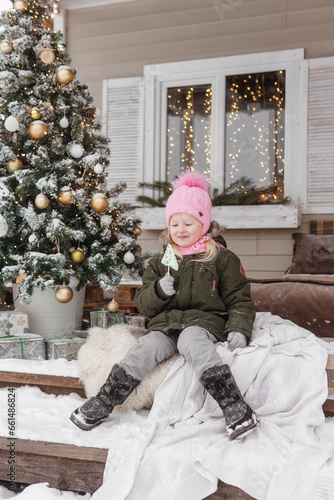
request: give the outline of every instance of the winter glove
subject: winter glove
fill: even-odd
[[[230,332],[228,335],[227,339],[229,344],[228,345],[229,349],[232,351],[236,349],[237,348],[241,348],[245,347],[247,343],[247,339],[245,335],[239,332]]]
[[[171,296],[176,293],[176,292],[173,285],[174,285],[174,278],[170,275],[166,274],[164,277],[159,280],[159,284],[164,294],[168,296]]]

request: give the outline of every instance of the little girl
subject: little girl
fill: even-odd
[[[122,404],[127,397],[156,364],[179,352],[193,368],[203,386],[219,405],[225,418],[227,432],[230,439],[243,437],[259,424],[256,415],[243,398],[228,365],[223,363],[215,348],[215,342],[227,340],[230,350],[245,347],[250,339],[255,315],[254,306],[250,296],[250,287],[238,257],[214,239],[217,234],[217,223],[211,223],[211,204],[207,182],[202,174],[187,171],[174,182],[174,189],[166,204],[166,218],[168,230],[168,239],[179,261],[178,269],[166,272],[166,266],[161,261],[161,255],[151,259],[143,277],[143,286],[137,290],[134,301],[140,313],[150,318],[147,335],[143,336],[133,345],[120,363],[115,365],[97,396],[91,398],[72,413],[71,420],[82,429],[89,430],[106,420],[116,405]]]

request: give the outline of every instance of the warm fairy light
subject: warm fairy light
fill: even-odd
[[[285,90],[285,71],[233,76],[227,77],[225,150],[225,178],[227,187],[242,177],[247,177],[252,179],[256,185],[267,186],[273,186],[276,194],[270,193],[273,199],[284,199],[284,130]]]
[[[189,169],[194,169],[204,172],[210,181],[211,151],[211,118],[212,96],[212,89],[211,85],[199,85],[197,86],[192,86],[168,89],[168,102],[167,115],[168,119],[167,132],[167,145],[166,164],[167,180],[171,180],[182,171]]]

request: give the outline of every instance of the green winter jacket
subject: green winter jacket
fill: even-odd
[[[244,334],[250,340],[255,313],[255,308],[250,296],[250,285],[245,275],[239,259],[234,253],[222,247],[216,257],[208,262],[194,261],[194,255],[185,256],[177,271],[171,269],[171,273],[174,278],[174,287],[177,293],[170,297],[164,294],[158,282],[166,274],[167,268],[161,262],[162,255],[152,258],[143,276],[143,285],[136,292],[134,301],[140,313],[149,318],[148,331],[158,330],[168,334],[182,330],[186,327],[195,325],[205,328],[215,336],[218,340],[225,341],[229,332],[236,331]]]

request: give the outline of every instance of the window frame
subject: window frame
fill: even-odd
[[[278,210],[279,205],[271,205],[277,212],[277,218],[271,215],[266,223],[265,219],[268,206],[252,206],[263,220],[259,227],[299,227],[301,208],[306,205],[307,144],[307,99],[308,61],[304,59],[304,49],[291,50],[242,55],[150,65],[144,66],[144,121],[145,125],[144,144],[144,165],[142,182],[150,183],[163,178],[166,159],[167,90],[168,87],[191,85],[206,83],[212,85],[211,170],[211,187],[222,190],[224,174],[225,100],[225,77],[230,75],[281,70],[286,70],[285,149],[284,196],[291,198],[291,204],[285,206],[286,211],[291,212],[291,216],[284,216],[285,224],[281,220],[282,210]],[[232,207],[218,207],[222,213],[240,213],[240,217],[248,217],[250,207],[234,206]],[[146,196],[153,196],[152,190],[145,190]],[[238,227],[236,216],[232,227]],[[276,212],[271,209],[271,214]],[[155,215],[151,212],[151,218]]]

